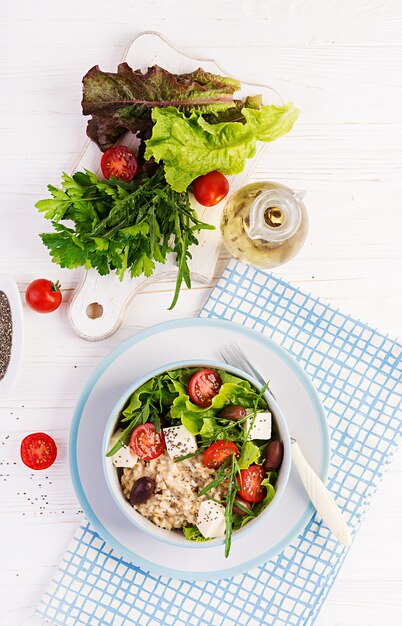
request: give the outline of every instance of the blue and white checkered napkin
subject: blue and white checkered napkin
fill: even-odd
[[[231,261],[203,309],[201,316],[227,319],[257,330],[274,339],[294,355],[314,382],[327,413],[331,435],[332,458],[329,474],[329,486],[343,510],[353,532],[357,530],[366,512],[371,499],[396,448],[401,429],[399,384],[401,379],[401,348],[396,342],[273,276]],[[345,552],[314,516],[298,539],[282,553],[268,563],[245,574],[215,582],[185,582],[148,573],[121,559],[84,521],[76,534],[50,587],[38,607],[38,613],[47,620],[63,626],[99,625],[116,626],[155,626],[159,624],[179,626],[227,626],[235,624],[289,626],[311,626],[344,560]]]

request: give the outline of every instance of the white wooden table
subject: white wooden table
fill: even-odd
[[[61,171],[72,165],[83,143],[86,123],[80,112],[81,78],[92,65],[113,71],[129,41],[142,30],[156,30],[189,54],[216,58],[232,75],[250,82],[267,82],[303,111],[293,133],[272,145],[259,163],[257,175],[306,190],[311,223],[309,240],[301,254],[277,273],[339,307],[395,336],[400,332],[401,313],[402,151],[402,6],[399,0],[297,0],[189,1],[78,0],[17,0],[0,4],[1,93],[0,106],[1,150],[0,271],[15,276],[23,294],[29,281],[40,276],[61,280],[66,303],[78,279],[78,271],[62,271],[52,264],[37,235],[48,226],[32,205],[46,194],[46,183],[58,183]],[[0,625],[9,626],[38,624],[31,612],[50,580],[81,515],[69,478],[66,456],[67,435],[73,407],[88,376],[101,358],[128,336],[147,325],[178,317],[196,315],[210,292],[211,285],[197,285],[182,294],[175,311],[167,312],[174,284],[167,282],[154,285],[134,300],[127,311],[124,327],[108,340],[93,344],[84,342],[70,331],[65,309],[45,317],[25,309],[26,341],[23,367],[14,394],[0,405],[0,564]],[[400,623],[402,578],[401,553],[402,502],[400,496],[402,460],[399,456],[388,473],[319,618],[317,626],[372,626]],[[50,432],[59,444],[59,459],[50,470],[33,474],[19,462],[19,443],[25,434],[39,430]],[[215,274],[217,278],[227,260],[223,254]]]

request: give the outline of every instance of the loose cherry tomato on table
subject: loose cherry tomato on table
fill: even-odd
[[[164,435],[162,429],[158,434],[154,425],[150,423],[146,423],[135,428],[130,437],[130,448],[140,458],[147,461],[158,458],[162,454],[166,447]]]
[[[21,458],[24,464],[31,469],[36,470],[47,469],[53,464],[57,456],[57,447],[55,442],[52,437],[44,433],[39,432],[28,435],[21,441],[20,452]]]
[[[262,467],[257,465],[250,465],[247,469],[243,469],[237,479],[240,488],[238,493],[241,498],[252,503],[257,503],[263,500],[266,494],[266,488],[260,484],[266,475]]]
[[[217,171],[212,171],[195,179],[192,184],[192,190],[195,198],[199,204],[209,207],[214,206],[223,200],[226,196],[229,190],[229,185],[228,181],[224,175]]]
[[[38,313],[49,313],[55,311],[60,305],[62,301],[62,294],[60,290],[61,285],[58,280],[55,284],[49,280],[43,278],[35,280],[28,286],[25,297],[27,305]]]
[[[239,450],[235,443],[231,441],[219,440],[212,444],[208,447],[204,454],[203,461],[206,466],[211,469],[218,469],[222,465],[226,458],[234,454],[238,459],[240,455]]]
[[[222,381],[218,373],[213,370],[208,369],[204,369],[195,373],[190,380],[188,390],[191,399],[193,403],[205,408],[211,405],[213,397],[218,394],[222,385]]]
[[[133,152],[126,146],[115,146],[105,151],[101,159],[101,167],[103,175],[107,179],[111,178],[112,176],[126,182],[130,182],[134,177],[137,171],[138,167],[137,159]]]

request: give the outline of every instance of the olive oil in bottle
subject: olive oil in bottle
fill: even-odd
[[[233,257],[247,264],[266,269],[273,268],[286,262],[296,255],[302,246],[306,238],[308,229],[308,219],[305,207],[301,200],[304,194],[296,193],[286,186],[272,182],[257,182],[245,186],[233,194],[229,199],[224,209],[221,222],[221,234],[226,248]]]

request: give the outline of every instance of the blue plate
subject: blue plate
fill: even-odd
[[[265,562],[283,550],[303,530],[313,513],[313,509],[296,473],[292,468],[286,490],[269,519],[269,527],[262,523],[255,526],[252,532],[238,536],[226,560],[221,544],[196,551],[190,547],[179,547],[163,543],[133,526],[116,504],[109,491],[102,468],[102,440],[107,421],[115,403],[133,381],[171,361],[218,361],[220,348],[236,342],[268,381],[285,417],[291,434],[297,439],[308,460],[322,479],[326,478],[329,461],[329,438],[326,418],[318,396],[310,380],[292,356],[274,342],[251,330],[226,321],[194,318],[165,323],[140,332],[124,342],[100,363],[88,382],[75,410],[69,437],[69,458],[72,478],[76,493],[86,516],[99,534],[121,556],[131,563],[156,573],[187,580],[214,579],[233,576]]]

